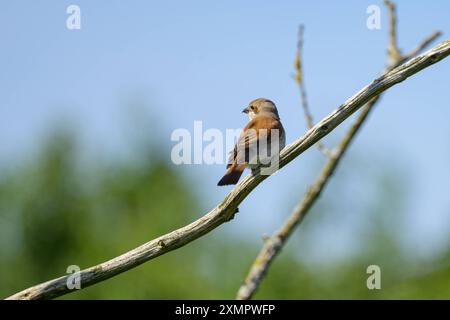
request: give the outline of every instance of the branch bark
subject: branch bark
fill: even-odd
[[[241,300],[248,300],[254,295],[274,259],[279,253],[285,244],[288,238],[302,221],[324,189],[350,144],[366,120],[369,114],[380,98],[381,94],[371,99],[364,107],[355,122],[335,149],[328,153],[329,157],[319,175],[307,191],[302,200],[294,209],[290,216],[281,228],[271,236],[265,239],[264,244],[253,263],[243,283],[239,289],[237,294],[236,299]],[[439,32],[435,32],[421,42],[416,49],[407,55],[402,55],[397,45],[397,32],[396,7],[390,0],[384,0],[389,12],[390,24],[388,54],[388,65],[384,73],[388,73],[419,53],[427,47],[434,40],[442,34]]]
[[[255,172],[248,175],[226,196],[224,200],[208,213],[190,224],[152,240],[130,251],[110,260],[84,270],[79,273],[82,288],[98,283],[135,267],[147,261],[187,244],[211,231],[228,220],[232,219],[237,211],[238,206],[257,185],[268,177],[260,174],[260,170],[255,170]],[[303,135],[285,148],[280,155],[280,168],[286,165],[317,142],[370,100],[382,92],[412,76],[425,68],[442,60],[450,54],[450,38],[443,42],[427,52],[382,76],[376,79],[358,92]],[[63,276],[24,290],[9,297],[8,299],[48,299],[60,296],[71,292],[66,284],[70,276]]]

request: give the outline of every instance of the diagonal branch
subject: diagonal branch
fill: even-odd
[[[238,206],[254,188],[267,178],[257,170],[253,173],[248,175],[227,195],[223,201],[208,213],[190,224],[152,240],[136,248],[110,260],[84,270],[79,273],[82,288],[84,288],[112,277],[131,269],[145,262],[185,245],[206,234],[225,222],[233,218]],[[450,54],[450,38],[443,42],[427,52],[398,67],[386,74],[376,79],[358,92],[303,135],[285,148],[280,155],[280,168],[285,166],[317,142],[370,100],[384,91],[426,68],[442,60]],[[9,299],[48,299],[60,296],[71,292],[66,284],[70,276],[64,276],[24,290],[9,297]]]
[[[302,221],[305,216],[318,198],[335,170],[350,144],[373,108],[377,104],[382,94],[376,96],[367,103],[362,110],[359,116],[339,144],[330,154],[331,154],[319,175],[310,187],[301,202],[296,206],[288,219],[280,229],[271,236],[265,239],[264,244],[253,263],[244,282],[239,289],[236,298],[242,300],[250,299],[256,291],[260,283],[266,274],[272,262],[285,244],[288,238]],[[426,48],[433,41],[442,34],[439,32],[435,32],[427,38],[422,41],[417,48],[413,50],[410,54],[403,56],[397,46],[396,17],[394,4],[387,0],[384,2],[388,8],[390,19],[389,48],[388,53],[389,59],[389,63],[384,73],[388,73],[405,61],[416,55]]]

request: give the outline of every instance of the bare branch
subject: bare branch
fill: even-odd
[[[185,245],[206,234],[225,222],[233,218],[238,206],[256,186],[268,177],[261,175],[259,169],[248,175],[227,195],[223,201],[208,213],[190,224],[152,240],[130,251],[103,263],[97,265],[81,271],[80,275],[82,288],[98,283],[135,267],[145,262]],[[280,169],[293,160],[332,131],[341,123],[370,100],[391,87],[401,82],[431,65],[440,61],[450,54],[450,38],[432,49],[375,80],[354,95],[338,108],[299,138],[285,148],[280,155]],[[66,284],[70,276],[64,276],[32,287],[15,294],[7,299],[49,299],[72,292]]]
[[[389,0],[385,0],[384,2],[388,9],[388,13],[390,26],[389,29],[390,33],[389,38],[388,55],[391,60],[392,65],[393,64],[401,58],[402,56],[400,49],[398,48],[397,41],[397,22],[396,7],[394,3],[393,3]]]
[[[303,64],[303,42],[304,26],[300,25],[298,32],[297,43],[297,51],[295,59],[295,69],[296,73],[295,75],[295,79],[298,85],[301,96],[301,102],[302,106],[305,116],[308,128],[309,129],[314,126],[313,119],[312,115],[309,109],[307,97],[306,90],[304,83]]]
[[[309,105],[307,97],[307,93],[304,80],[303,59],[303,43],[304,25],[300,25],[298,32],[297,43],[297,51],[294,64],[296,73],[294,78],[297,83],[300,92],[301,98],[301,103],[304,113],[307,124],[307,128],[310,129],[314,126],[313,116],[309,108]],[[316,145],[323,154],[328,157],[330,156],[330,152],[320,140]]]
[[[303,200],[296,206],[288,219],[280,229],[271,236],[266,238],[263,246],[253,263],[247,276],[240,288],[237,294],[237,299],[244,300],[250,299],[256,291],[260,283],[266,274],[272,262],[283,247],[288,238],[294,231],[297,226],[302,222],[304,217],[318,198],[337,167],[342,157],[364,122],[367,118],[370,112],[379,100],[381,96],[380,94],[369,101],[364,107],[355,122],[335,149],[317,177],[304,196]],[[389,61],[385,73],[389,72],[424,49],[442,33],[436,31],[430,36],[422,41],[416,49],[406,56],[402,56],[397,46],[397,40],[395,8],[394,4],[389,1],[385,1],[388,8],[391,19],[389,37],[390,37],[388,55]]]

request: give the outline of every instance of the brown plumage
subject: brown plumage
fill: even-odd
[[[279,145],[274,145],[275,151],[278,152],[285,147],[285,133],[278,114],[275,104],[270,100],[264,98],[260,98],[250,102],[249,106],[242,111],[249,116],[251,121],[244,128],[234,148],[230,153],[226,173],[218,183],[219,186],[225,185],[236,184],[241,176],[246,167],[256,167],[263,159],[271,156],[272,141],[278,138],[277,143]]]

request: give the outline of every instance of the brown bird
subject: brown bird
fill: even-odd
[[[247,114],[251,120],[244,128],[234,148],[230,153],[228,161],[226,173],[218,183],[218,186],[236,184],[241,176],[246,167],[254,168],[261,164],[267,164],[268,160],[272,159],[272,151],[278,155],[285,145],[285,132],[279,117],[277,109],[275,105],[271,100],[263,98],[259,98],[250,102],[249,106],[245,108],[242,112]]]

